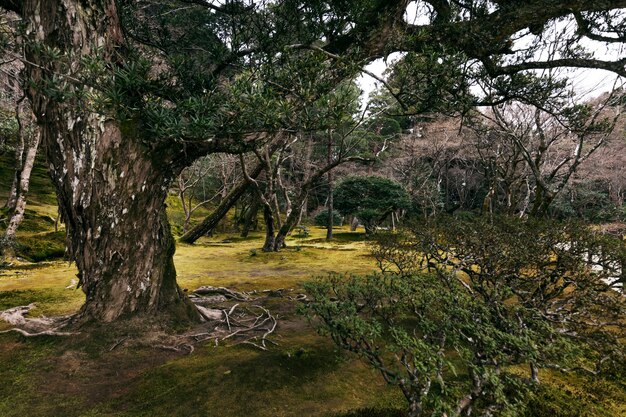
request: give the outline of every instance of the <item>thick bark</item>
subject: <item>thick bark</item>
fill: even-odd
[[[40,136],[36,134],[29,145],[20,175],[18,185],[16,188],[16,193],[15,202],[12,208],[10,208],[10,219],[5,234],[6,238],[11,239],[15,238],[17,230],[23,219],[26,205],[26,196],[28,192],[30,183],[30,178],[39,144],[40,140]]]
[[[96,47],[109,65],[116,65],[123,39],[114,0],[86,3],[67,0],[46,1],[26,0],[22,12],[31,39],[29,45],[43,44],[58,50],[63,60],[51,60],[37,47],[27,46],[25,74],[31,81],[28,93],[41,130],[42,145],[50,163],[51,176],[56,188],[61,216],[66,225],[69,253],[79,269],[79,283],[86,295],[86,301],[79,314],[80,319],[109,322],[128,316],[153,315],[158,312],[171,319],[186,321],[199,319],[198,313],[176,283],[173,256],[175,248],[166,215],[164,202],[171,182],[182,169],[175,164],[174,156],[162,150],[149,149],[142,144],[138,125],[131,121],[120,122],[111,117],[98,114],[76,95],[68,94],[60,100],[48,95],[42,85],[51,84],[70,90],[87,87],[74,86],[65,61],[71,62],[73,70],[80,67],[81,57],[95,54]]]

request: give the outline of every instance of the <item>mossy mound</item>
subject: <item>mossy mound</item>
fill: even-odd
[[[20,237],[15,248],[15,255],[20,258],[33,262],[37,262],[53,260],[63,258],[65,251],[65,232],[63,231],[45,233],[24,237]]]

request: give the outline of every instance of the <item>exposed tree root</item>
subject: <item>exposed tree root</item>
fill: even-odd
[[[277,345],[271,338],[278,326],[278,317],[261,304],[271,297],[284,297],[293,301],[306,299],[300,294],[291,297],[292,289],[280,289],[246,292],[240,292],[221,287],[203,286],[190,294],[190,298],[204,319],[204,323],[193,332],[180,335],[174,335],[157,330],[139,337],[142,342],[154,347],[179,353],[190,354],[195,350],[195,344],[210,340],[215,346],[226,343],[231,345],[246,344],[265,351],[272,344]],[[0,312],[0,319],[14,327],[0,332],[1,333],[16,332],[26,337],[47,336],[71,336],[79,333],[65,331],[64,327],[71,323],[72,315],[52,318],[44,317],[27,318],[35,304],[25,306],[19,306]],[[111,340],[111,345],[107,348],[110,352],[126,344],[137,337],[131,327],[125,335]]]
[[[203,286],[195,290],[193,294],[203,296],[212,295],[210,296],[220,295],[225,297],[228,299],[233,299],[239,301],[246,301],[250,299],[249,294],[243,292],[239,292],[233,291],[223,287]]]
[[[40,332],[34,333],[30,333],[22,329],[18,328],[11,328],[11,329],[0,331],[0,335],[1,334],[12,332],[16,332],[26,337],[48,336],[70,336],[78,333],[72,332],[62,332],[51,330],[45,330]]]
[[[16,327],[6,330],[0,332],[0,334],[11,332],[16,332],[26,337],[47,336],[70,336],[78,333],[73,332],[67,332],[58,330],[68,323],[71,317],[69,316],[64,316],[52,318],[45,317],[33,318],[27,318],[25,317],[35,306],[34,302],[26,306],[18,306],[0,312],[0,319]]]
[[[276,329],[278,324],[278,318],[266,308],[260,305],[262,298],[283,296],[288,290],[283,289],[273,290],[255,291],[247,293],[234,291],[226,288],[220,287],[203,286],[194,291],[190,297],[203,318],[205,319],[204,330],[183,335],[172,345],[158,347],[174,351],[182,352],[184,346],[209,340],[213,341],[215,346],[219,346],[220,342],[233,341],[237,344],[248,344],[262,350],[267,350],[269,344],[277,344],[268,339]],[[227,304],[233,301],[239,301],[234,304]]]

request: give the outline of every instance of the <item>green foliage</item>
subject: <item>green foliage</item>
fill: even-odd
[[[395,94],[406,110],[413,114],[437,112],[444,113],[465,112],[471,107],[474,100],[469,90],[469,83],[470,79],[465,69],[467,57],[462,54],[450,54],[445,57],[434,51],[419,53],[407,53],[398,63],[394,65],[390,75],[390,83],[394,88]]]
[[[621,213],[618,207],[612,202],[605,184],[593,182],[582,182],[569,187],[557,196],[550,208],[550,214],[558,219],[577,218],[592,222],[605,222],[619,219]]]
[[[380,371],[387,382],[400,388],[408,401],[412,416],[446,413],[452,415],[471,406],[475,409],[496,410],[503,414],[514,411],[526,392],[526,387],[521,379],[504,371],[504,367],[525,362],[533,358],[541,340],[540,335],[515,319],[516,310],[507,320],[501,311],[469,293],[459,281],[450,275],[446,281],[435,275],[427,274],[404,275],[396,274],[380,275],[361,277],[332,276],[328,279],[305,286],[313,301],[304,308],[305,313],[320,320],[314,322],[321,332],[329,334],[338,346],[356,353]]]
[[[375,176],[352,176],[344,179],[334,191],[334,206],[342,215],[354,215],[363,223],[368,234],[372,233],[377,225],[384,220],[387,215],[396,210],[410,208],[410,199],[407,193],[399,183],[387,178]]]
[[[626,331],[622,318],[626,311],[626,302],[617,294],[623,281],[622,266],[626,260],[626,245],[623,240],[599,234],[582,224],[574,222],[562,223],[544,220],[522,220],[504,217],[493,217],[466,221],[445,217],[433,224],[413,227],[411,231],[382,238],[374,248],[374,254],[384,270],[396,270],[404,274],[424,269],[435,272],[445,278],[450,270],[457,271],[474,294],[494,304],[503,305],[513,302],[522,309],[516,313],[518,319],[538,323],[560,323],[556,326],[559,333],[569,337],[561,340],[572,348],[568,355],[569,367],[584,369],[590,367],[599,372],[613,368],[624,360],[626,352],[623,342]],[[537,360],[548,362],[557,360],[568,348],[552,341],[552,349],[537,352]],[[550,326],[536,331],[552,331]]]
[[[559,224],[502,218],[478,219],[471,222],[446,218],[433,225],[424,225],[399,233],[379,236],[373,251],[385,273],[363,277],[335,276],[306,285],[312,301],[302,309],[313,321],[319,331],[330,336],[338,346],[356,353],[378,370],[388,383],[399,387],[409,403],[410,416],[437,414],[460,415],[467,407],[487,413],[516,416],[527,407],[526,398],[534,387],[527,382],[535,377],[537,368],[555,367],[568,372],[588,372],[613,377],[608,371],[623,363],[626,352],[623,341],[626,334],[622,318],[626,311],[626,303],[618,293],[615,279],[626,257],[624,242],[595,234],[581,224]],[[510,371],[514,368],[529,368],[529,374]]]
[[[317,214],[314,219],[314,224],[318,226],[326,227],[328,223],[328,210],[324,209]],[[333,218],[333,226],[340,226],[342,222],[342,218],[341,214],[337,211],[333,210],[332,216]]]

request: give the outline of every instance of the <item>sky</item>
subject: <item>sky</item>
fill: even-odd
[[[614,73],[602,70],[578,69],[564,71],[571,80],[582,101],[598,96],[612,88],[617,77]],[[613,60],[618,57],[626,55],[626,51],[623,45],[608,47],[604,44],[592,41],[581,43],[588,51],[592,52],[597,59],[609,59]],[[405,19],[408,23],[417,24],[428,24],[429,20],[424,10],[418,10],[417,2],[411,2],[405,14]],[[382,78],[387,67],[402,56],[399,54],[392,54],[386,61],[379,59],[369,64],[365,69]],[[381,84],[367,73],[362,73],[357,82],[364,92],[363,97],[365,98]],[[526,41],[530,43],[531,39],[522,38],[515,42],[514,47],[521,47]],[[566,29],[567,22],[563,22],[558,29]]]

